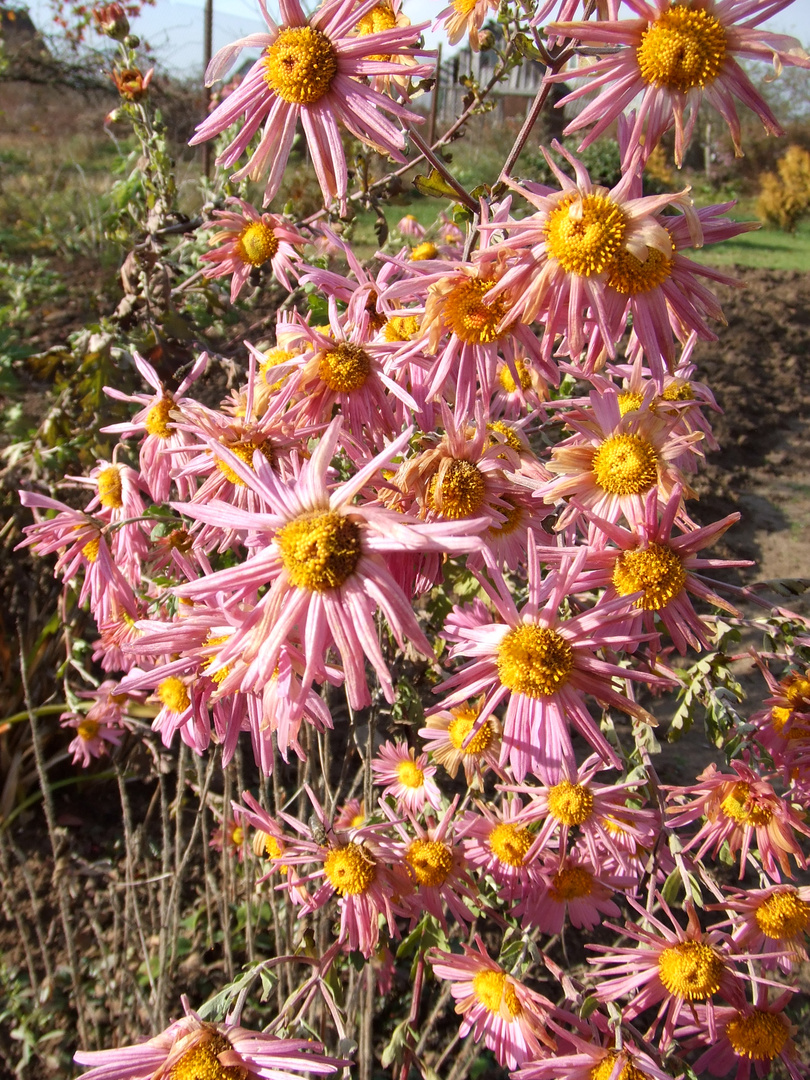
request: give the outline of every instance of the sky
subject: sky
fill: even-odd
[[[133,31],[150,43],[160,66],[174,74],[191,77],[200,74],[202,70],[204,0],[158,0],[154,6],[145,8],[142,15],[133,23]],[[214,51],[238,38],[265,28],[256,0],[214,0]],[[796,0],[767,26],[774,31],[794,34],[806,45],[810,44],[810,0]],[[404,9],[413,22],[428,21],[447,5],[448,0],[405,0]],[[33,20],[40,29],[48,30],[51,14],[46,0],[26,0]],[[441,40],[440,36],[427,33],[428,46],[434,47]],[[275,10],[274,0],[268,0],[271,13]]]

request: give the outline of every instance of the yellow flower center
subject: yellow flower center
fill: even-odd
[[[464,743],[474,727],[478,716],[478,710],[465,706],[453,710],[454,718],[448,726],[448,737],[451,744],[455,749],[467,755],[478,756],[482,754],[490,747],[494,738],[494,731],[489,721],[484,721],[477,732],[469,741],[465,747]]]
[[[323,353],[320,362],[318,372],[319,377],[333,392],[349,393],[363,387],[371,373],[371,363],[369,355],[360,346],[341,341],[333,350]]]
[[[603,273],[611,267],[622,248],[626,230],[626,218],[620,206],[611,199],[603,195],[571,193],[565,197],[549,215],[545,226],[547,250],[565,272],[587,277]]]
[[[592,792],[583,785],[572,783],[568,780],[563,780],[549,789],[548,802],[549,814],[564,824],[570,826],[582,824],[590,818],[593,812],[594,804],[594,798]]]
[[[168,1074],[167,1080],[244,1080],[248,1073],[246,1068],[238,1065],[232,1066],[223,1066],[219,1059],[219,1055],[227,1051],[232,1051],[231,1045],[225,1037],[213,1033],[207,1038],[203,1037],[181,1056]]]
[[[725,30],[718,19],[700,7],[693,8],[684,4],[674,4],[664,12],[643,32],[637,52],[640,73],[645,82],[679,91],[684,94],[696,87],[704,87],[714,81],[720,72],[726,56],[727,42]]]
[[[631,433],[611,435],[598,447],[594,455],[592,468],[596,484],[609,494],[620,495],[641,494],[651,489],[657,482],[658,457],[655,448],[642,436]]]
[[[771,711],[771,724],[776,734],[781,734],[784,728],[792,716],[792,710],[784,707],[774,706]]]
[[[96,537],[88,541],[82,548],[82,553],[89,563],[95,563],[98,558],[100,547],[100,537]]]
[[[500,513],[504,516],[505,520],[502,524],[495,523],[491,528],[489,535],[494,536],[494,535],[507,536],[512,534],[521,524],[524,514],[524,508],[519,505],[514,504],[510,499],[502,497],[502,500],[508,504],[508,509],[501,507],[498,508]]]
[[[171,397],[162,397],[148,412],[144,422],[145,428],[148,434],[164,439],[169,438],[172,432],[169,422],[169,415],[175,403]]]
[[[589,896],[593,889],[593,875],[583,867],[571,866],[558,871],[553,878],[549,892],[549,896],[558,903]]]
[[[453,860],[452,849],[447,845],[439,841],[416,839],[411,844],[406,853],[405,858],[412,870],[414,876],[419,885],[430,887],[438,887],[444,883],[452,870]]]
[[[643,262],[625,248],[621,250],[610,268],[607,285],[622,294],[633,296],[647,292],[662,285],[669,277],[672,271],[672,257],[666,255],[656,248],[650,247],[647,252],[647,257]],[[673,244],[672,250],[674,255],[675,248]]]
[[[802,900],[794,889],[788,888],[766,898],[756,910],[755,917],[757,924],[765,936],[773,940],[783,940],[792,938],[810,929],[810,903]]]
[[[274,459],[272,448],[268,441],[258,445],[249,439],[224,445],[253,471],[253,456],[255,451],[259,450],[271,466]],[[237,486],[246,486],[245,482],[224,460],[216,458],[216,467],[223,473],[228,481]]]
[[[442,470],[442,477],[440,487],[438,483],[438,474],[431,479],[427,494],[427,504],[429,508],[453,520],[471,516],[483,503],[486,492],[486,488],[484,476],[475,464],[467,460],[454,458],[449,460],[447,467]]]
[[[511,823],[505,822],[497,825],[492,831],[488,839],[489,848],[499,861],[513,867],[522,867],[534,839],[528,828],[515,826]]]
[[[509,368],[506,364],[503,364],[499,371],[498,377],[501,387],[508,393],[514,393],[517,389],[517,385]],[[525,390],[531,388],[531,373],[524,360],[517,357],[514,362],[519,379],[521,388]]]
[[[728,817],[740,824],[758,827],[768,825],[774,814],[770,808],[759,804],[751,791],[749,784],[744,781],[739,781],[725,787],[728,792],[720,804],[721,811]]]
[[[443,317],[445,325],[462,341],[473,344],[486,344],[498,340],[505,334],[507,330],[497,330],[508,309],[508,303],[503,295],[497,297],[490,303],[484,301],[483,297],[496,283],[494,279],[465,278],[451,289],[444,300]]]
[[[157,697],[166,708],[170,711],[178,714],[184,712],[190,705],[190,699],[185,685],[181,679],[175,676],[170,676],[160,682],[155,691]]]
[[[690,382],[674,380],[664,390],[661,396],[663,400],[670,401],[685,401],[694,400],[694,392]]]
[[[122,493],[122,483],[119,469],[113,464],[102,469],[97,476],[98,494],[102,506],[109,508],[119,509],[123,506]]]
[[[615,1063],[619,1056],[618,1052],[610,1052],[590,1073],[589,1080],[610,1080],[613,1075]],[[649,1075],[635,1066],[632,1062],[628,1061],[613,1079],[616,1080],[650,1080]]]
[[[810,706],[810,680],[807,676],[795,673],[786,684],[784,688],[785,695],[791,707],[799,711],[807,711]]]
[[[532,625],[524,625],[510,631],[499,645],[497,661],[499,676],[502,684],[514,692],[534,698],[552,696],[566,684],[574,667],[574,653],[569,643],[553,629]]]
[[[725,968],[723,960],[710,946],[698,941],[687,940],[663,950],[658,962],[660,980],[670,994],[690,1001],[708,999],[718,991]]]
[[[268,225],[260,221],[252,223],[241,232],[236,243],[236,253],[242,261],[256,267],[260,267],[275,255],[280,244],[273,229]]]
[[[320,592],[340,587],[354,572],[362,553],[360,527],[342,515],[332,511],[306,513],[282,527],[276,536],[283,563],[291,583],[296,587]]]
[[[413,248],[410,254],[410,261],[421,261],[435,259],[438,253],[437,247],[431,241],[425,241]]]
[[[504,421],[498,420],[486,425],[489,430],[497,432],[503,436],[507,446],[518,452],[523,451],[523,446],[515,429]]]
[[[408,341],[413,339],[419,331],[419,318],[413,314],[409,316],[391,316],[386,323],[384,330],[384,339],[389,342]]]
[[[397,21],[393,11],[388,5],[380,3],[376,5],[360,19],[355,28],[357,33],[362,36],[386,31],[397,27]],[[373,54],[365,58],[369,60],[386,62],[391,59],[390,55],[380,54]]]
[[[77,730],[78,736],[87,742],[97,737],[99,731],[100,725],[98,721],[91,718],[86,718],[78,725]]]
[[[644,594],[633,603],[635,607],[648,611],[659,611],[681,593],[686,583],[686,573],[681,559],[677,553],[667,546],[650,541],[646,548],[625,551],[617,558],[613,573],[613,583],[619,596],[626,596],[638,592]]]
[[[405,787],[412,789],[417,789],[423,786],[424,782],[424,772],[415,762],[409,758],[400,762],[396,767],[396,771],[399,782]]]
[[[788,1039],[790,1031],[787,1022],[782,1013],[770,1013],[763,1010],[755,1009],[749,1014],[738,1012],[725,1026],[725,1034],[733,1049],[737,1055],[758,1061],[770,1061],[779,1055]]]
[[[643,399],[643,394],[640,392],[624,391],[618,395],[618,401],[620,413],[623,417],[628,412],[640,409]]]
[[[264,58],[264,79],[269,88],[286,102],[299,105],[313,104],[322,98],[329,90],[338,70],[338,56],[330,40],[320,31],[310,26],[285,28],[280,31],[276,40],[266,51]]]
[[[513,986],[503,971],[484,970],[477,973],[472,980],[472,988],[477,999],[490,1012],[494,1014],[501,1014],[504,1008],[510,1020],[520,1016],[523,1010]]]
[[[265,353],[265,359],[260,366],[260,373],[268,383],[268,372],[274,367],[283,364],[292,359],[295,354],[284,349],[278,347]],[[269,388],[274,391],[279,389],[288,376],[284,376],[283,378],[269,385]]]
[[[376,874],[376,862],[366,849],[354,843],[350,843],[342,847],[332,849],[324,860],[324,871],[326,877],[340,896],[357,895],[364,893],[374,881]]]

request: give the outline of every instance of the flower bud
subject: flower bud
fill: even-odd
[[[93,13],[96,29],[100,33],[119,41],[123,40],[129,33],[129,22],[123,7],[119,2],[106,3],[100,7],[94,8]]]

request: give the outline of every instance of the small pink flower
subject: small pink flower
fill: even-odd
[[[375,783],[385,786],[381,797],[392,796],[396,801],[398,808],[417,815],[427,803],[436,810],[441,810],[441,794],[433,778],[437,768],[428,765],[428,754],[422,754],[417,760],[414,750],[408,748],[407,744],[387,742],[381,746],[377,757],[372,760],[371,765]]]
[[[436,978],[450,981],[456,1012],[463,1017],[460,1032],[462,1039],[471,1032],[475,1041],[484,1040],[487,1047],[493,1051],[500,1065],[513,1069],[544,1054],[544,1048],[555,1045],[546,1030],[546,1020],[553,1007],[551,1002],[506,973],[488,954],[480,937],[476,935],[473,948],[462,944],[463,955],[447,953],[434,948],[426,955]]]
[[[158,1036],[138,1045],[100,1051],[78,1051],[74,1057],[76,1064],[90,1067],[81,1080],[154,1080],[171,1075],[198,1076],[248,1075],[259,1080],[299,1080],[300,1075],[329,1075],[347,1063],[323,1056],[321,1044],[307,1040],[280,1039],[268,1034],[252,1031],[227,1022],[221,1024],[205,1023],[191,1010],[184,996],[185,1017],[173,1023]]]
[[[807,944],[810,933],[810,886],[795,887],[785,884],[757,890],[736,891],[722,904],[722,909],[730,913],[733,927],[732,939],[740,950],[757,955],[764,969],[778,966],[787,973],[795,966],[808,959]]]
[[[205,277],[212,279],[231,275],[230,299],[233,304],[253,270],[269,263],[276,278],[290,293],[292,289],[289,278],[294,272],[294,264],[299,259],[296,248],[306,243],[305,238],[280,216],[268,213],[261,213],[243,199],[228,197],[225,204],[233,209],[215,210],[213,220],[204,223],[200,228],[221,230],[209,236],[209,246],[214,249],[202,255],[202,261],[210,264],[204,271]]]

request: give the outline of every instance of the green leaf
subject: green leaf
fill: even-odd
[[[457,200],[457,192],[441,175],[436,168],[433,168],[428,176],[418,175],[414,178],[414,185],[421,195],[436,198]]]

